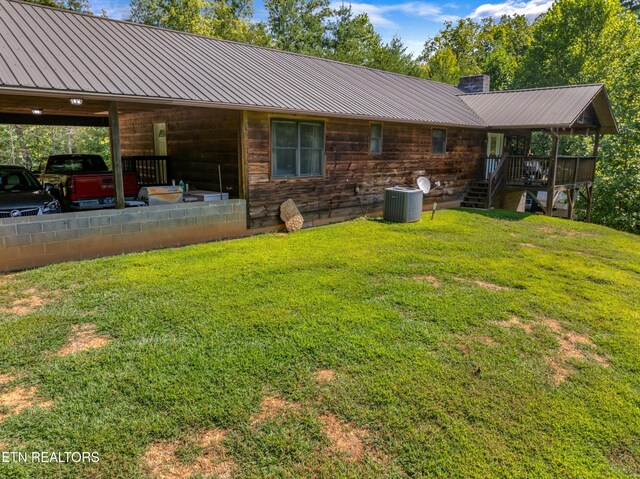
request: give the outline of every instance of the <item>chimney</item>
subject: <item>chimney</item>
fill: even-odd
[[[479,74],[477,75],[473,75],[461,77],[459,80],[458,88],[466,93],[475,93],[486,92],[490,91],[490,76],[483,74]]]

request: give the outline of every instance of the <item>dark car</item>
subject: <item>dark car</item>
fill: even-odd
[[[23,167],[0,165],[0,218],[21,217],[57,213],[61,211],[59,202],[45,190],[31,172]]]

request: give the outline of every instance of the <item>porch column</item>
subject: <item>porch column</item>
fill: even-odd
[[[552,136],[551,159],[548,178],[547,198],[546,207],[546,216],[552,216],[553,210],[557,168],[557,160],[559,148],[559,134],[552,129],[550,131]]]
[[[125,202],[123,178],[123,171],[121,153],[118,106],[117,102],[110,102],[109,109],[109,123],[110,145],[115,191],[115,209],[125,209]]]
[[[595,179],[595,173],[596,169],[597,157],[599,149],[600,137],[600,133],[599,128],[596,132],[593,151],[593,155],[596,159],[594,162],[592,173],[592,182],[587,188],[587,204],[585,221],[590,223],[591,219],[591,215],[593,196],[593,182]]]

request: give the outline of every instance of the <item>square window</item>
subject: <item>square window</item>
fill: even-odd
[[[271,127],[271,151],[272,177],[289,177],[322,176],[324,164],[324,123],[306,121],[302,122],[289,120],[273,120]]]

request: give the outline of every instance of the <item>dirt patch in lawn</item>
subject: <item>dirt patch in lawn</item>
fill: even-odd
[[[262,400],[260,412],[253,415],[250,423],[253,427],[260,422],[271,419],[289,413],[294,413],[298,414],[301,412],[302,408],[301,404],[294,402],[290,402],[278,397],[272,396],[267,396]]]
[[[508,320],[494,323],[502,327],[508,328],[511,327],[517,327],[521,329],[527,333],[527,334],[531,334],[533,331],[533,324],[523,322],[522,320],[515,316],[513,316]]]
[[[329,383],[335,383],[335,371],[328,369],[323,369],[315,372],[315,379],[318,384]]]
[[[567,379],[573,372],[570,363],[573,360],[587,361],[591,360],[606,368],[611,367],[606,357],[581,349],[580,346],[593,347],[595,346],[588,336],[566,329],[556,320],[545,318],[532,323],[526,323],[513,315],[509,320],[495,323],[500,326],[505,327],[517,327],[529,334],[533,334],[533,327],[537,324],[546,326],[551,329],[559,345],[559,352],[553,356],[549,355],[544,358],[552,371],[552,377],[554,384],[559,385]]]
[[[436,288],[441,286],[442,282],[435,277],[436,276],[430,275],[417,275],[412,278],[413,279],[417,281],[426,282],[427,282]]]
[[[18,386],[4,393],[0,394],[0,421],[10,416],[16,415],[26,409],[37,407],[46,409],[51,407],[52,403],[43,399],[38,396],[36,387],[26,387]]]
[[[65,356],[69,355],[90,349],[95,349],[105,347],[112,339],[96,332],[96,325],[92,323],[87,323],[85,324],[77,324],[72,326],[72,335],[68,342],[58,353],[59,356]]]
[[[0,386],[3,386],[12,382],[18,379],[19,379],[20,376],[15,374],[8,374],[0,373]]]
[[[342,422],[333,414],[326,414],[318,417],[323,427],[323,431],[330,441],[329,450],[343,455],[350,461],[362,461],[365,453],[365,446],[364,441],[368,436],[368,432],[364,429],[357,428],[347,423]]]
[[[200,432],[188,438],[170,441],[156,442],[149,445],[142,458],[143,467],[150,476],[156,479],[178,479],[194,477],[229,479],[235,465],[222,444],[226,434],[225,430],[215,429],[209,429]]]
[[[633,448],[625,444],[616,444],[611,449],[606,458],[614,465],[620,469],[626,474],[634,476],[640,476],[640,459],[633,450]]]
[[[528,243],[521,243],[520,246],[527,248],[536,249],[540,248],[540,247],[534,244]]]
[[[11,314],[15,316],[24,316],[33,313],[45,305],[53,301],[51,298],[42,297],[35,289],[29,289],[23,292],[27,296],[25,297],[13,300],[10,305],[0,308],[0,311]]]
[[[506,291],[510,290],[510,288],[485,281],[481,280],[474,279],[470,279],[458,277],[453,278],[458,281],[469,282],[487,290],[497,292]]]
[[[555,320],[546,318],[544,322],[554,333],[560,347],[559,353],[557,357],[547,357],[547,361],[553,372],[554,384],[559,385],[571,375],[571,371],[567,363],[572,360],[595,361],[602,366],[607,368],[611,366],[606,358],[597,354],[583,351],[579,347],[579,345],[594,347],[592,341],[585,335],[568,330],[561,326],[559,322]]]
[[[480,280],[473,280],[472,282],[476,285],[485,289],[492,291],[508,291],[509,289],[508,287],[502,286],[492,283]]]
[[[12,275],[0,275],[0,286],[1,286],[10,282],[14,279],[14,276]]]

